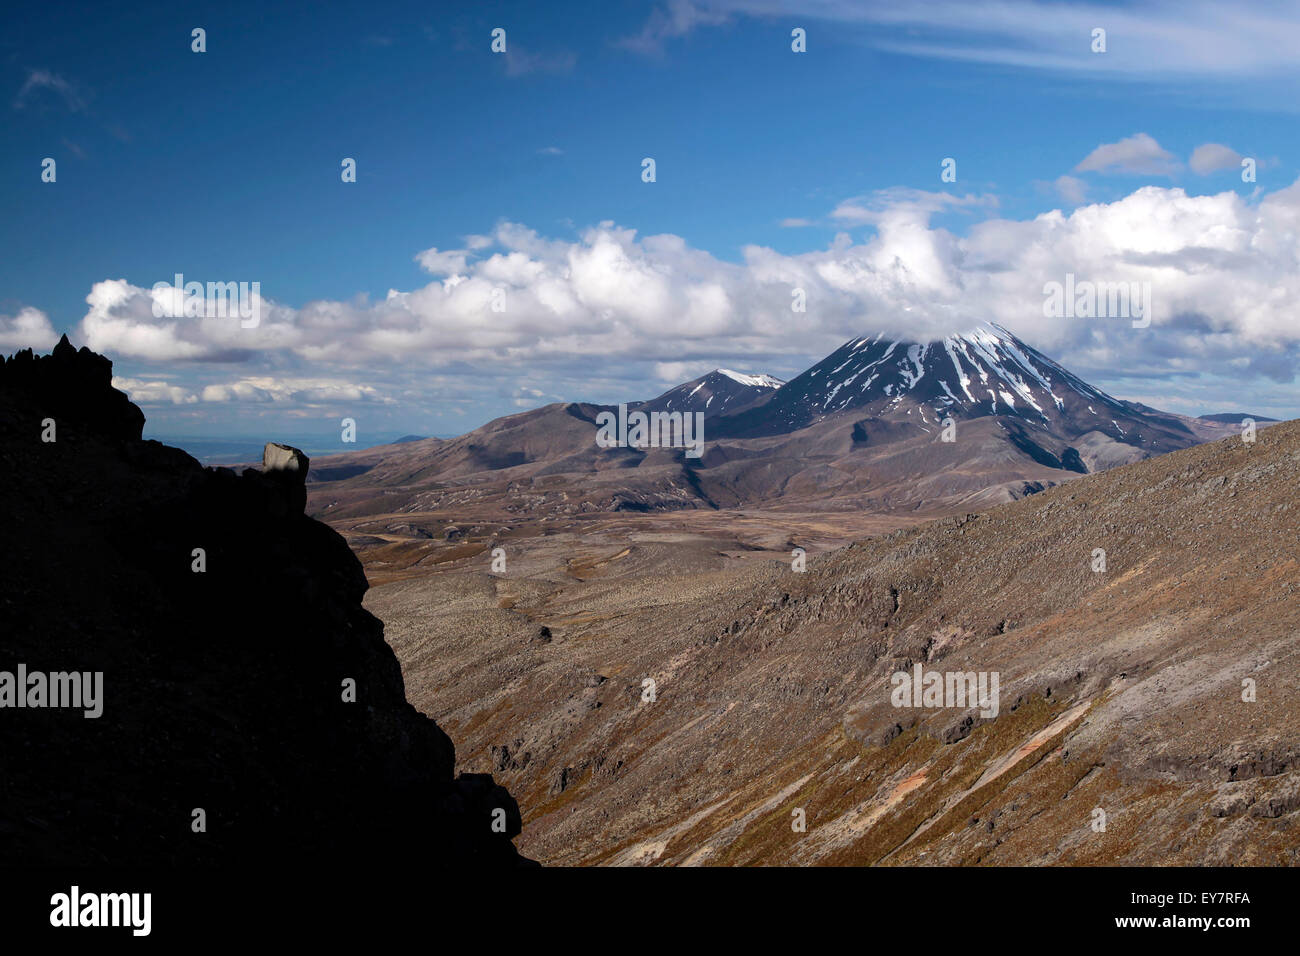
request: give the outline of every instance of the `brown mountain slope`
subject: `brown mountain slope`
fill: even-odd
[[[381,513],[439,511],[462,508],[535,520],[604,512],[752,507],[909,513],[921,509],[951,513],[1011,500],[1078,477],[1080,467],[1100,469],[1134,460],[1144,452],[1107,440],[1095,449],[1085,437],[1076,449],[1049,433],[1013,419],[993,415],[962,423],[957,442],[942,442],[937,433],[841,413],[794,432],[756,438],[708,440],[702,459],[686,459],[681,449],[598,448],[594,442],[596,406],[556,405],[495,421],[461,437],[435,445],[418,442],[320,458],[323,481],[309,483],[311,513],[334,522]],[[1086,466],[1071,456],[1087,454]],[[1223,425],[1216,434],[1237,433]]]
[[[367,599],[403,663],[410,698],[461,740],[462,770],[493,770],[518,798],[525,818],[521,848],[542,861],[573,863],[1125,863],[1300,863],[1300,566],[1300,502],[1300,421],[1262,430],[1255,445],[1231,438],[1100,473],[972,517],[948,519],[870,539],[815,560],[802,575],[783,561],[740,562],[702,545],[631,533],[585,551],[512,545],[510,572],[492,576],[484,558],[371,590]],[[927,670],[998,673],[1001,709],[989,720],[969,708],[893,708],[890,675],[919,663]],[[1092,571],[1095,549],[1105,549],[1106,571]],[[806,833],[791,828],[796,809],[806,815]],[[656,681],[653,703],[643,699],[646,678]],[[1242,701],[1247,679],[1257,699]]]
[[[500,418],[448,442],[391,446],[322,459],[313,497],[313,512],[334,521],[384,512],[431,512],[471,504],[538,520],[604,512],[752,507],[909,513],[919,510],[954,513],[1015,499],[1089,473],[1239,433],[1240,423],[1193,419],[1110,397],[1003,330],[992,326],[927,344],[864,338],[852,340],[792,381],[773,389],[774,381],[719,371],[633,406],[643,411],[695,410],[705,415],[702,457],[687,458],[683,449],[602,448],[597,446],[597,416],[614,408],[586,403],[555,404]]]

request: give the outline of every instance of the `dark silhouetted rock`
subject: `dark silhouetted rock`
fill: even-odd
[[[0,355],[0,389],[10,393],[13,399],[2,411],[4,426],[14,428],[15,434],[28,435],[39,440],[44,419],[54,419],[56,441],[73,433],[92,433],[102,440],[140,440],[145,420],[143,413],[120,391],[112,388],[112,362],[86,348],[76,350],[64,334],[49,356],[35,356],[31,349],[21,350],[6,360]]]
[[[515,801],[487,775],[456,775],[454,746],[442,729],[407,703],[399,663],[384,640],[382,623],[360,605],[369,584],[341,535],[304,515],[301,501],[308,458],[289,446],[267,445],[266,472],[203,468],[184,452],[141,438],[144,415],[111,385],[111,362],[63,339],[50,356],[36,357],[28,350],[0,363],[0,486],[6,518],[0,525],[0,670],[103,672],[103,715],[93,720],[74,709],[0,709],[0,864],[178,864],[370,860],[421,866],[513,866],[522,862],[510,840],[521,830]],[[41,441],[44,418],[57,420],[57,440]],[[206,813],[206,832],[192,832],[192,811]]]

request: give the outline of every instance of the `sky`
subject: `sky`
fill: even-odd
[[[495,417],[555,401],[644,400],[718,366],[791,378],[848,339],[878,333],[921,341],[995,321],[1113,395],[1186,414],[1232,411],[1295,418],[1300,294],[1300,6],[1277,3],[1112,3],[673,0],[649,3],[40,5],[0,30],[1,201],[0,350],[49,349],[62,333],[114,360],[115,383],[146,411],[146,434],[279,440],[334,434],[351,417],[362,445],[402,434],[459,435]],[[1147,290],[1144,323],[1122,314],[1050,314],[1045,288],[1066,279]],[[247,283],[250,317],[186,313],[174,277],[193,283]]]

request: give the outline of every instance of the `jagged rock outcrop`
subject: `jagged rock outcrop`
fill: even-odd
[[[275,482],[285,495],[285,507],[294,514],[304,513],[306,505],[306,489],[305,484],[310,465],[310,458],[299,449],[280,443],[270,442],[264,446],[262,474],[266,480]]]
[[[75,349],[64,334],[49,356],[36,356],[31,349],[21,350],[8,359],[0,356],[3,388],[15,396],[22,395],[27,407],[41,413],[36,434],[40,436],[39,425],[43,419],[63,420],[69,427],[94,433],[106,439],[140,441],[145,420],[143,413],[120,391],[111,387],[112,362],[87,348]],[[7,428],[20,425],[7,402],[0,410],[0,423]]]
[[[0,671],[102,673],[101,716],[87,719],[78,708],[0,706],[0,864],[240,863],[311,858],[407,861],[419,865],[516,865],[522,862],[510,841],[521,829],[516,801],[488,775],[454,775],[455,751],[446,733],[407,703],[400,666],[383,637],[383,624],[360,605],[367,579],[340,534],[302,514],[306,457],[294,449],[267,445],[270,472],[205,469],[184,452],[141,438],[144,416],[111,382],[111,362],[85,349],[74,350],[65,337],[48,357],[24,351],[0,363],[0,491],[6,503],[0,533]]]
[[[271,442],[266,444],[263,453],[263,472],[267,474],[282,472],[291,473],[301,483],[305,482],[311,460],[299,449],[280,443]]]

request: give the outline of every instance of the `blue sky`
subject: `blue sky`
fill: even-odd
[[[333,431],[350,414],[367,436],[459,433],[498,415],[555,400],[641,399],[718,365],[792,375],[858,333],[938,334],[944,325],[995,319],[1115,394],[1183,412],[1238,410],[1293,417],[1298,334],[1285,315],[1297,256],[1287,223],[1296,199],[1299,12],[1281,4],[900,4],[723,0],[697,3],[249,4],[39,7],[0,34],[6,150],[0,155],[6,256],[0,259],[0,345],[45,347],[56,332],[105,352],[157,434],[269,436]],[[1152,328],[1134,331],[1128,322],[1045,322],[1039,287],[1063,273],[1127,280],[1131,269],[1159,297]],[[178,273],[200,281],[258,281],[269,314],[250,331],[151,315],[147,291]],[[811,291],[808,314],[790,315],[789,287],[801,282]],[[507,290],[505,313],[482,310],[492,288]],[[357,182],[340,181],[342,158],[357,160]],[[1237,161],[1255,159],[1257,181],[1243,183]],[[192,28],[206,29],[207,52],[191,52]],[[794,27],[807,30],[807,53],[790,50]],[[956,159],[957,182],[940,181],[943,158]],[[1107,29],[1105,53],[1091,51],[1093,27]],[[56,182],[40,181],[44,157],[56,159]],[[506,53],[489,49],[495,27],[506,29]],[[642,182],[642,158],[655,158],[656,182]]]

